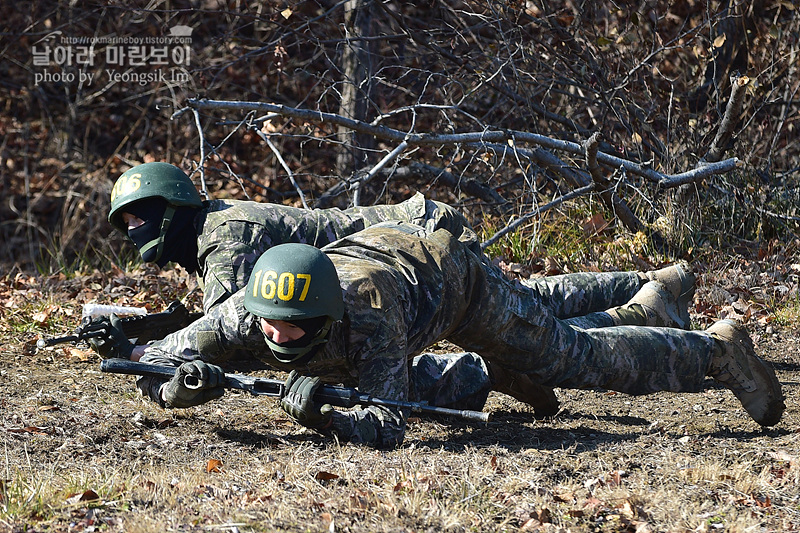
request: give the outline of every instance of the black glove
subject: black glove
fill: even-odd
[[[333,409],[330,404],[321,405],[313,400],[313,396],[320,384],[320,378],[300,375],[293,369],[287,378],[280,404],[283,410],[300,424],[309,428],[319,430],[325,429],[330,426]]]
[[[88,339],[88,342],[93,350],[97,352],[103,359],[114,358],[130,359],[134,346],[128,339],[123,331],[119,317],[115,313],[108,316],[101,316],[84,322],[78,329],[78,335],[101,330],[105,332],[102,336]]]
[[[174,376],[167,382],[162,391],[163,399],[167,406],[177,408],[193,407],[223,396],[225,390],[223,386],[226,378],[223,369],[217,365],[209,364],[199,360],[183,363],[176,371]]]

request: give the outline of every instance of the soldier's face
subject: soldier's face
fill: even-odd
[[[123,213],[122,216],[123,222],[127,225],[127,229],[130,230],[139,227],[145,223],[145,221],[138,217],[132,214],[128,213]]]
[[[263,332],[271,341],[277,344],[281,344],[299,339],[305,335],[305,331],[296,325],[283,321],[260,318],[260,324]]]

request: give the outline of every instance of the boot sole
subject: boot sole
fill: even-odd
[[[780,383],[771,365],[756,355],[752,340],[744,327],[733,320],[723,320],[733,327],[734,334],[729,337],[716,336],[721,340],[744,345],[745,351],[748,355],[748,363],[758,390],[768,390],[768,397],[764,413],[755,413],[746,408],[744,400],[749,398],[752,393],[732,391],[751,417],[761,426],[773,426],[779,423],[786,406],[785,405]],[[773,393],[777,392],[777,396]]]

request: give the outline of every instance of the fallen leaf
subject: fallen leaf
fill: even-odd
[[[538,520],[534,518],[531,518],[526,521],[520,526],[519,531],[526,532],[533,531],[537,531],[541,530],[542,523]]]
[[[47,434],[48,432],[46,427],[29,426],[22,428],[12,428],[6,429],[7,432],[14,433],[28,433],[43,434]]]
[[[88,501],[95,501],[100,499],[99,495],[95,491],[88,489],[82,493],[78,493],[70,495],[66,499],[67,504],[75,504],[79,502]]]
[[[767,495],[763,497],[759,497],[755,495],[752,496],[755,501],[755,506],[763,508],[767,508],[771,507],[771,500],[769,496]]]
[[[324,471],[319,471],[315,476],[316,481],[317,480],[326,481],[336,479],[340,477],[336,474]]]
[[[367,509],[369,506],[368,495],[365,491],[357,490],[354,492],[350,493],[349,497],[350,503],[352,507],[360,510]]]
[[[413,489],[413,485],[411,481],[409,480],[405,480],[396,484],[393,488],[393,492],[398,492],[402,491],[404,492],[409,491]]]
[[[76,348],[70,347],[67,352],[68,357],[72,359],[77,359],[78,361],[85,362],[94,359],[96,356],[94,351],[88,350],[83,350]]]
[[[583,220],[581,224],[584,234],[589,235],[599,234],[608,228],[609,224],[602,214],[598,213]]]
[[[209,459],[207,463],[206,468],[207,473],[221,473],[223,465],[222,461],[215,459]]]

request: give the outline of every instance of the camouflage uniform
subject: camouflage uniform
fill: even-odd
[[[198,239],[198,262],[202,276],[197,276],[204,293],[203,307],[206,314],[246,284],[255,263],[263,252],[275,245],[290,242],[304,243],[319,247],[378,223],[389,221],[406,221],[432,231],[443,228],[458,236],[465,232],[471,232],[467,240],[476,252],[479,246],[468,221],[449,205],[427,199],[420,193],[416,193],[413,197],[399,204],[351,208],[344,211],[336,208],[308,210],[275,204],[232,200],[214,200],[205,203],[195,222]],[[444,398],[451,382],[471,383],[476,395],[471,404],[482,406],[490,387],[490,380],[486,365],[472,354],[456,354],[445,356],[426,355],[426,373],[437,367],[441,374],[428,373],[423,379],[428,383],[436,383],[428,394]],[[190,357],[205,350],[204,336],[196,331],[197,325],[191,325],[151,345],[162,351]],[[243,356],[232,349],[221,358],[227,360]],[[449,396],[448,404],[459,399]]]
[[[413,197],[399,204],[352,208],[344,211],[336,208],[308,210],[276,204],[231,200],[215,200],[206,202],[195,222],[198,238],[198,261],[202,275],[201,283],[204,294],[203,311],[207,312],[246,284],[256,260],[268,249],[274,245],[291,242],[310,244],[318,248],[377,223],[396,220],[408,222],[433,230],[443,228],[458,236],[471,225],[460,213],[446,204],[425,199],[422,194],[416,193]]]
[[[246,284],[256,260],[270,247],[287,242],[298,242],[320,247],[370,226],[388,221],[406,221],[431,231],[444,228],[460,239],[477,255],[481,255],[479,242],[468,221],[449,205],[425,199],[422,194],[416,193],[412,198],[396,205],[383,205],[346,209],[306,210],[283,205],[231,200],[206,201],[195,222],[198,239],[198,263],[203,276],[198,278],[204,292],[204,312],[209,312]],[[435,398],[438,406],[458,406],[465,402],[477,409],[481,408],[491,388],[513,396],[521,401],[536,405],[538,392],[524,379],[499,369],[490,369],[474,354],[459,353],[446,355],[424,354],[412,363],[411,378],[421,380],[413,389],[418,398],[430,401]],[[624,304],[635,294],[641,283],[634,272],[615,273],[579,273],[524,282],[539,292],[558,317],[567,318]],[[189,357],[205,350],[206,335],[197,331],[197,325],[191,325],[153,344],[160,350]],[[614,325],[589,322],[590,318],[576,318],[578,327],[595,327]],[[220,359],[236,359],[247,356],[231,350]],[[604,313],[600,319],[611,320]]]
[[[382,227],[369,228],[322,248],[337,268],[346,309],[344,318],[332,326],[327,344],[306,364],[295,369],[302,374],[321,376],[325,382],[354,386],[371,395],[400,400],[410,399],[409,361],[416,354],[443,338],[479,355],[488,363],[532,377],[533,381],[549,387],[580,388],[601,387],[631,394],[645,394],[658,391],[700,391],[711,357],[714,339],[703,333],[664,328],[614,327],[583,330],[557,318],[536,291],[508,279],[500,270],[445,231],[428,232],[406,225],[403,231]],[[204,334],[202,358],[210,362],[232,348],[246,350],[272,367],[288,371],[294,368],[276,360],[266,346],[256,318],[244,309],[244,291],[239,291],[204,318],[198,336]],[[364,409],[334,413],[332,426],[341,439],[391,447],[402,442],[407,412],[373,406]],[[179,365],[186,359],[150,349],[142,361]],[[159,381],[143,379],[138,384],[147,395],[160,402]]]

